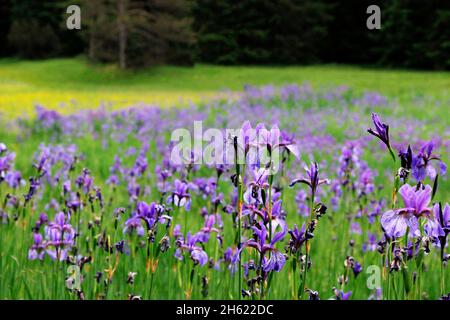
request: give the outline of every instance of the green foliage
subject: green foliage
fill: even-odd
[[[79,33],[67,30],[65,23],[66,7],[70,4],[67,0],[51,1],[11,0],[9,4],[3,5],[10,10],[1,9],[9,19],[5,19],[5,29],[8,30],[7,35],[7,42],[10,50],[20,57],[33,59],[46,58],[57,56],[72,55],[80,53],[82,49],[82,44],[79,35]]]
[[[315,62],[319,60],[318,54],[323,46],[323,42],[327,33],[327,24],[330,20],[329,6],[322,1],[302,1],[284,0],[275,2],[269,1],[248,0],[239,2],[227,0],[218,1],[206,0],[197,0],[193,9],[195,21],[194,27],[198,35],[199,58],[203,61],[224,64],[252,64],[256,63],[275,64],[286,64],[310,62]]]
[[[195,61],[222,64],[262,64],[347,63],[412,68],[450,70],[450,3],[446,0],[393,0],[389,1],[355,0],[338,1],[334,0],[240,0],[177,0],[173,1],[157,0],[56,0],[52,1],[6,0],[0,4],[0,28],[6,32],[0,33],[0,42],[8,44],[0,48],[0,55],[15,55],[27,58],[46,58],[56,56],[76,55],[84,51],[93,62],[113,62],[125,67],[133,68],[164,63],[191,65]],[[66,29],[65,22],[67,16],[65,8],[70,4],[81,5],[83,29],[76,31]],[[367,7],[374,4],[381,8],[381,30],[367,30]],[[119,4],[124,4],[124,11],[119,13]]]
[[[163,63],[192,64],[191,46],[194,39],[190,29],[189,9],[190,5],[188,0],[167,1],[157,0],[122,0],[123,11],[119,11],[119,2],[108,0],[94,2],[86,0],[78,1],[85,15],[83,21],[85,29],[84,34],[87,44],[87,49],[90,60],[95,61],[120,63],[121,52],[126,66],[121,67],[139,67]]]
[[[382,31],[374,36],[375,46],[373,50],[376,54],[375,57],[380,64],[390,66],[400,66],[411,68],[450,69],[449,59],[450,19],[450,6],[448,1],[442,0],[423,1],[413,0],[394,0],[385,3],[382,13]]]
[[[46,58],[57,55],[60,51],[60,44],[54,31],[50,25],[43,25],[34,19],[29,20],[17,20],[12,23],[10,33],[8,36],[8,40],[11,46],[16,49],[19,56],[25,58]]]

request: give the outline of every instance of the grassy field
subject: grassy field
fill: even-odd
[[[93,108],[102,104],[115,109],[137,103],[155,104],[166,106],[191,102],[195,103],[215,97],[223,90],[240,90],[245,85],[278,85],[308,82],[315,88],[345,85],[358,92],[375,91],[398,100],[403,103],[408,103],[415,99],[425,97],[446,100],[450,99],[450,72],[429,72],[386,70],[380,70],[358,67],[329,65],[319,66],[275,67],[239,67],[200,65],[191,68],[187,67],[159,66],[140,71],[121,71],[112,65],[91,65],[81,58],[74,59],[59,59],[43,61],[21,61],[9,59],[0,60],[0,110],[7,117],[12,117],[32,114],[35,104],[41,104],[46,107],[60,109],[67,113],[83,108]]]
[[[159,67],[137,72],[123,72],[112,66],[92,66],[80,59],[61,59],[36,62],[0,60],[0,111],[7,117],[0,124],[0,189],[0,299],[126,299],[136,295],[146,299],[239,299],[244,288],[247,299],[306,299],[305,288],[318,291],[321,299],[342,299],[345,292],[352,299],[437,299],[448,292],[450,271],[441,261],[440,248],[432,244],[429,254],[421,239],[417,253],[408,255],[408,246],[419,238],[401,236],[394,242],[385,242],[380,217],[392,207],[403,208],[403,199],[392,201],[394,175],[399,172],[400,158],[393,162],[382,142],[369,135],[366,128],[373,127],[370,112],[377,112],[390,127],[390,140],[395,153],[410,144],[416,157],[426,157],[419,149],[432,138],[435,143],[433,154],[439,154],[448,165],[450,73],[377,70],[345,66],[274,67],[230,67],[199,65],[193,68]],[[276,122],[289,138],[293,134],[301,155],[298,159],[291,155],[271,181],[254,177],[249,164],[244,166],[243,185],[236,188],[231,181],[238,169],[232,163],[219,175],[220,166],[173,165],[170,143],[171,133],[175,128],[191,128],[197,119],[204,119],[205,128],[236,128],[248,120],[253,126],[262,122],[268,127]],[[112,109],[143,102],[147,105],[124,112],[79,113],[68,116],[41,110],[41,117],[20,121],[9,121],[17,116],[33,114],[34,102],[70,113],[82,108],[94,109],[103,102]],[[314,237],[293,247],[286,229],[314,224],[319,201],[329,208],[313,231]],[[320,178],[330,178],[330,185],[323,184],[314,192],[305,185],[288,186],[293,179],[306,176],[303,166],[317,160],[320,167]],[[449,180],[442,174],[441,162],[433,158],[426,163],[441,174],[433,202],[449,202]],[[389,272],[385,262],[395,262],[386,245],[402,250],[402,270]],[[73,267],[79,267],[80,288],[70,289],[67,281]],[[253,195],[255,183],[265,190],[266,199],[252,202],[244,193]],[[433,185],[435,180],[428,176],[419,180],[411,175],[401,183]],[[143,202],[164,205],[164,211],[144,213]],[[369,286],[370,267],[379,270],[379,285]],[[271,251],[258,252],[250,240],[259,238]],[[268,257],[280,260],[283,256],[288,260],[279,269],[270,267]],[[174,202],[175,194],[191,200],[191,209]],[[266,237],[258,235],[258,230],[271,229],[272,223],[280,225]],[[242,92],[244,84],[260,86],[273,85],[280,88],[251,88]],[[238,243],[243,244],[240,264],[235,260]],[[189,108],[166,108],[189,102],[197,102]],[[420,217],[420,230],[423,235],[428,218]],[[194,244],[184,240],[188,232],[195,237]],[[212,230],[205,227],[211,216],[215,219]],[[305,272],[303,261],[309,260],[312,266]],[[238,202],[245,202],[241,220]],[[163,249],[164,239],[170,239],[170,248]],[[306,82],[313,86],[284,86]],[[248,274],[238,268],[252,265]],[[199,103],[222,95],[224,99]],[[179,192],[181,180],[188,189]],[[176,224],[181,228],[178,234],[173,230]],[[284,237],[276,237],[277,232],[285,232]],[[148,236],[138,232],[142,226]]]

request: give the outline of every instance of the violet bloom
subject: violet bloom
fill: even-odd
[[[299,230],[296,224],[294,224],[294,228],[288,231],[291,237],[288,244],[288,248],[289,252],[293,254],[297,253],[303,244],[309,238],[307,233],[306,232],[306,227],[304,222],[302,226]]]
[[[39,178],[30,177],[29,181],[30,183],[29,189],[27,194],[25,196],[24,194],[25,202],[29,202],[33,197],[35,195],[37,190],[41,184]]]
[[[139,202],[137,205],[137,210],[133,213],[132,217],[125,222],[125,226],[123,230],[124,233],[131,233],[136,230],[138,236],[144,236],[145,232],[144,226],[142,225],[143,222],[147,231],[152,229],[157,222],[163,223],[165,219],[170,219],[170,217],[162,214],[164,211],[164,207],[160,205],[153,202],[149,205],[144,202]]]
[[[350,296],[352,295],[352,291],[347,292],[341,291],[343,290],[339,290],[335,288],[333,290],[335,297],[334,299],[337,300],[349,300]]]
[[[246,191],[244,194],[244,201],[248,204],[262,204],[261,190],[269,187],[268,181],[269,171],[263,167],[259,169],[254,169],[252,173],[253,173],[253,181],[250,182]]]
[[[204,266],[208,261],[208,257],[205,251],[200,247],[195,244],[201,240],[198,234],[191,235],[189,231],[185,239],[178,239],[176,243],[177,247],[178,247],[175,253],[175,257],[180,260],[184,259],[183,258],[182,252],[188,252],[191,258],[195,264],[199,264],[200,266]]]
[[[234,274],[238,269],[239,262],[240,257],[240,253],[242,249],[240,250],[236,249],[234,250],[230,247],[229,247],[225,250],[224,255],[224,261],[227,266],[231,274]]]
[[[310,168],[306,167],[304,168],[307,173],[307,177],[293,180],[290,184],[290,188],[291,187],[298,183],[303,183],[307,185],[311,188],[313,196],[314,194],[315,196],[318,186],[319,186],[323,184],[328,184],[331,182],[327,179],[319,179],[319,170],[317,162],[312,162],[310,166]]]
[[[251,124],[249,121],[245,121],[242,126],[241,130],[241,134],[243,139],[243,148],[245,152],[246,153],[247,153],[250,147],[250,145],[253,141],[255,137],[254,132],[252,128]]]
[[[261,123],[256,126],[256,132],[258,141],[258,145],[267,147],[270,155],[276,148],[284,149],[291,153],[296,157],[299,158],[300,154],[298,147],[294,144],[294,140],[292,138],[288,137],[286,133],[282,134],[279,129],[277,125],[273,125],[271,129],[267,130],[264,125]]]
[[[199,242],[205,243],[209,241],[210,234],[213,233],[219,233],[220,231],[216,228],[214,226],[216,222],[216,216],[214,215],[209,215],[205,217],[205,221],[204,226],[198,234],[199,240]]]
[[[385,144],[394,160],[395,162],[395,156],[390,145],[389,134],[389,127],[387,124],[383,123],[379,117],[376,113],[372,113],[372,120],[375,127],[375,130],[371,129],[371,128],[367,130],[368,132],[378,138]]]
[[[42,235],[38,233],[34,233],[33,237],[34,241],[32,246],[31,247],[28,252],[28,259],[31,260],[35,260],[37,259],[42,260],[44,259],[46,246],[43,240],[43,239]]]
[[[212,196],[216,193],[216,179],[212,177],[210,178],[198,178],[194,180],[194,183],[197,187],[198,191],[202,194],[202,198],[205,199]]]
[[[373,173],[371,169],[370,168],[366,168],[360,173],[359,178],[357,184],[358,190],[358,194],[361,195],[366,195],[372,193],[375,189]]]
[[[60,261],[64,261],[66,259],[68,251],[73,247],[74,243],[75,235],[75,231],[69,223],[69,218],[66,219],[65,215],[62,211],[55,216],[54,221],[49,223],[47,227],[45,228],[47,244],[47,248],[46,252],[53,260],[57,260],[59,258]]]
[[[381,288],[377,288],[374,293],[373,293],[369,296],[368,300],[382,300],[382,290]]]
[[[155,174],[157,178],[157,184],[158,191],[164,194],[170,191],[170,186],[168,182],[167,182],[170,177],[171,177],[171,172],[168,170],[159,166],[155,166]]]
[[[338,175],[341,179],[341,183],[345,186],[349,184],[350,177],[354,176],[356,170],[360,168],[361,164],[359,157],[361,152],[360,147],[357,142],[353,141],[347,141],[343,147],[342,146],[341,154],[338,160],[339,164]]]
[[[448,203],[445,204],[443,209],[439,203],[436,203],[433,208],[433,213],[434,219],[429,219],[425,225],[424,228],[425,233],[432,238],[439,247],[441,244],[439,240],[443,238],[445,243],[445,238],[450,232],[450,207]]]
[[[116,175],[112,174],[113,175],[110,175],[108,179],[107,179],[105,183],[108,185],[112,186],[116,186],[120,184],[120,180],[119,179]]]
[[[5,180],[11,188],[16,189],[23,183],[22,176],[20,172],[18,171],[11,171],[6,174]]]
[[[300,191],[296,194],[295,201],[297,205],[298,213],[298,214],[303,217],[308,217],[310,213],[310,211],[309,207],[307,203],[307,193],[303,190],[298,190]]]
[[[440,171],[441,175],[445,175],[446,171],[446,166],[444,162],[442,162],[438,155],[432,153],[435,146],[432,140],[421,147],[417,155],[412,155],[412,161],[411,165],[412,169],[412,176],[419,182],[424,180],[426,176],[430,177],[431,179],[435,179],[437,173],[435,168],[431,165],[431,161],[438,161],[440,164]]]
[[[404,208],[390,210],[384,213],[381,218],[381,224],[386,234],[390,237],[398,238],[404,235],[409,227],[411,235],[418,236],[420,235],[418,218],[423,216],[430,218],[431,209],[428,206],[431,200],[431,194],[432,190],[429,184],[422,189],[416,190],[416,187],[413,187],[408,184],[404,184],[398,191],[402,197],[404,202]]]
[[[71,192],[71,182],[72,181],[68,180],[63,183],[63,194],[66,195]]]
[[[34,229],[34,232],[38,232],[42,226],[47,224],[48,222],[48,217],[45,213],[41,213],[39,216],[39,218],[35,225]]]
[[[188,192],[189,188],[188,184],[177,179],[174,182],[174,187],[171,195],[167,198],[167,203],[172,204],[177,207],[183,207],[188,211],[190,210],[191,200],[191,198]]]
[[[362,230],[361,225],[357,222],[353,222],[352,224],[351,222],[350,229],[351,233],[361,235],[363,231]]]
[[[15,153],[7,153],[4,157],[0,157],[0,181],[4,180],[7,174],[12,167],[15,157]]]
[[[368,237],[367,242],[365,242],[362,246],[362,248],[363,252],[372,251],[378,250],[377,249],[378,244],[377,235],[374,233],[368,232]]]
[[[412,151],[410,145],[408,145],[408,147],[406,151],[400,151],[398,155],[399,155],[401,162],[401,167],[406,170],[406,175],[411,170],[412,166]]]
[[[91,189],[93,184],[93,180],[91,176],[90,175],[90,171],[87,169],[83,169],[83,175],[78,177],[75,182],[78,186],[78,187],[83,189],[83,191],[85,194],[89,193]]]
[[[355,277],[357,277],[363,270],[362,265],[357,261],[356,260],[352,267],[353,272]]]
[[[270,243],[266,243],[268,231],[264,224],[260,221],[259,228],[253,225],[252,229],[254,234],[254,239],[250,239],[244,243],[244,246],[251,247],[255,249],[264,256],[263,261],[262,267],[264,272],[274,271],[279,272],[283,267],[286,261],[286,257],[280,251],[275,248],[276,243],[283,240],[287,232],[287,227],[284,222],[282,226],[283,230],[279,232],[274,234]],[[267,259],[264,254],[269,253],[269,258]]]
[[[297,159],[300,159],[300,152],[299,148],[297,144],[295,144],[294,136],[292,135],[288,135],[288,133],[284,131],[281,131],[280,142],[279,146],[283,149],[294,155]]]
[[[172,233],[175,238],[177,239],[182,237],[183,235],[181,231],[181,226],[180,224],[176,224],[174,228]]]

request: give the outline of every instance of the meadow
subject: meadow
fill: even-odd
[[[194,67],[159,66],[137,71],[123,71],[112,65],[93,65],[80,58],[40,60],[38,61],[26,61],[7,59],[0,59],[0,111],[6,117],[33,114],[35,104],[40,104],[67,114],[82,109],[90,109],[102,106],[112,109],[118,109],[139,103],[154,104],[165,107],[176,105],[203,102],[230,91],[240,91],[246,85],[260,86],[269,85],[280,86],[284,85],[308,83],[315,88],[323,87],[328,88],[344,85],[359,94],[369,91],[374,91],[399,101],[406,106],[411,100],[426,99],[437,99],[447,102],[449,98],[450,78],[448,72],[393,70],[381,70],[354,66],[332,65],[275,67],[249,66],[224,66],[198,65]]]
[[[447,236],[450,230],[449,184],[445,174],[450,146],[449,132],[450,73],[383,70],[345,66],[275,67],[227,67],[200,65],[193,68],[159,67],[137,72],[122,72],[111,66],[90,66],[81,59],[60,59],[37,62],[6,60],[0,61],[0,196],[1,209],[0,242],[0,299],[256,299],[449,299],[449,280]],[[202,121],[204,129],[243,129],[240,137],[226,137],[219,144],[236,154],[243,151],[245,160],[205,165],[201,163],[202,155],[193,151],[182,163],[174,161],[171,133],[180,127],[192,132],[195,121]],[[269,155],[268,164],[250,156],[252,149]],[[280,171],[273,170],[274,154],[280,155]]]

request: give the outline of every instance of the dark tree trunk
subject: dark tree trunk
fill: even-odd
[[[121,69],[126,69],[127,67],[126,51],[127,43],[127,33],[126,20],[125,22],[126,16],[126,1],[128,0],[119,0],[118,3],[118,20],[119,42],[119,65]]]

